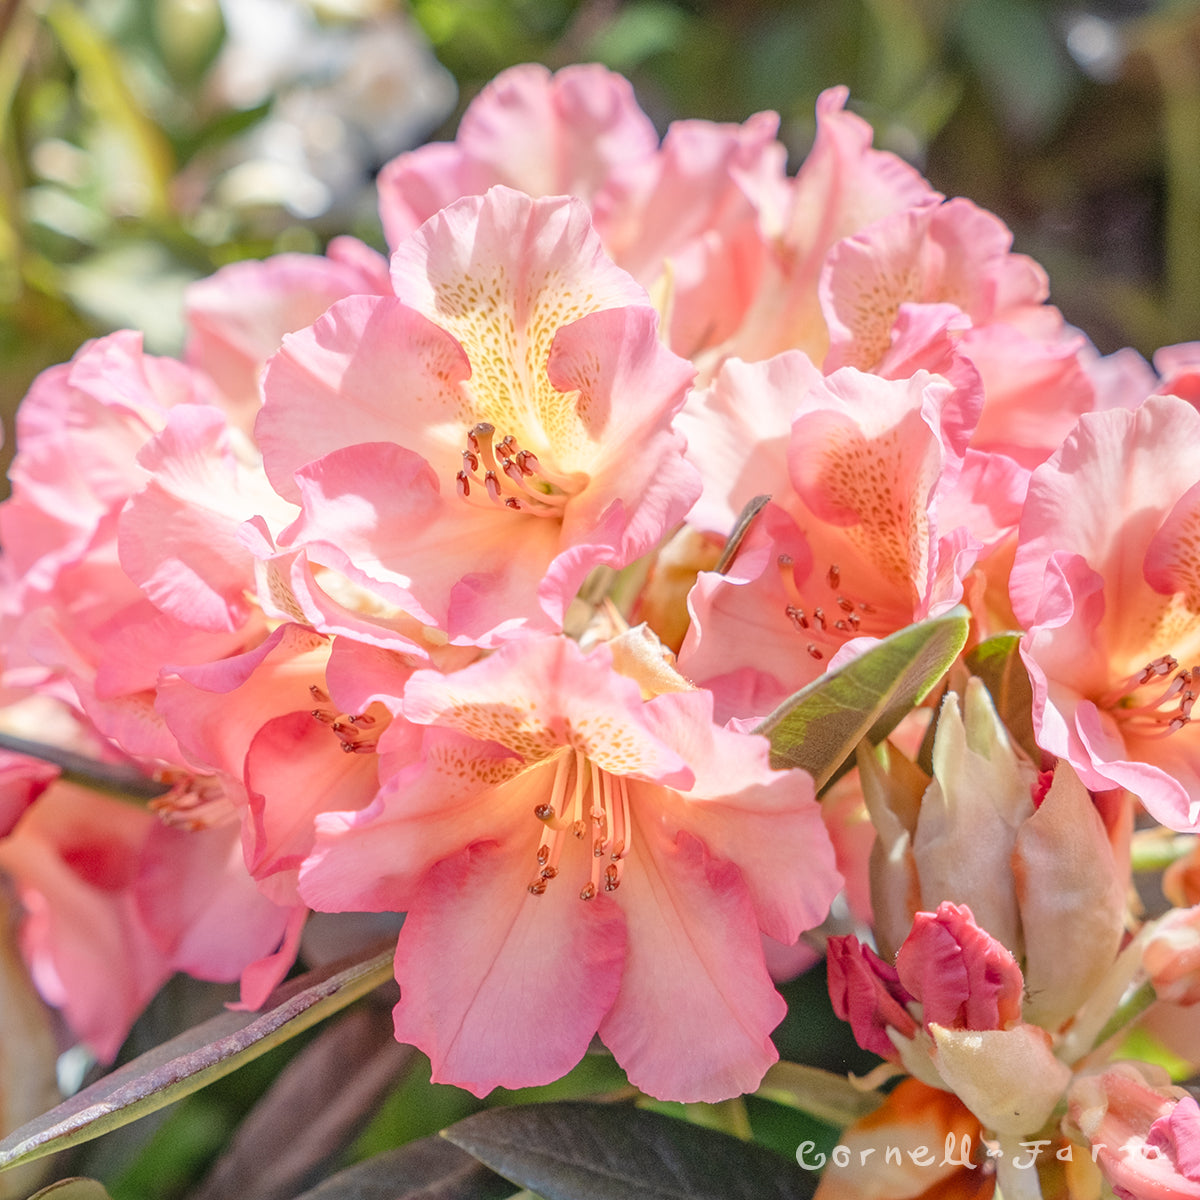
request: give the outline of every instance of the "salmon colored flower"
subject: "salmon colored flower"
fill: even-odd
[[[694,372],[662,346],[644,290],[605,257],[582,204],[567,198],[536,200],[501,187],[455,203],[432,218],[392,255],[395,297],[358,297],[338,302],[312,327],[287,338],[264,375],[265,405],[256,426],[268,475],[281,495],[301,505],[301,516],[275,539],[279,550],[297,550],[360,593],[374,614],[415,617],[455,641],[487,645],[526,626],[554,629],[589,570],[601,563],[621,567],[651,549],[697,498],[699,483],[671,423]],[[321,628],[321,614],[305,614]]]
[[[841,881],[806,773],[769,769],[766,740],[714,726],[708,693],[683,689],[644,700],[637,682],[616,673],[606,645],[586,655],[568,639],[550,637],[513,641],[485,660],[452,674],[418,671],[405,689],[404,721],[394,720],[380,748],[417,736],[419,757],[385,784],[377,801],[360,813],[319,816],[316,848],[300,872],[300,894],[316,909],[407,912],[394,960],[402,997],[395,1011],[396,1036],[428,1052],[436,1079],[485,1092],[549,1082],[574,1066],[597,1031],[635,1085],[662,1099],[715,1100],[754,1088],[776,1054],[768,1035],[785,1011],[765,968],[759,932],[789,943],[822,918]]]
[[[1132,411],[1114,410],[1083,417],[1060,450],[1032,476],[1011,577],[1012,606],[1026,633],[1020,649],[1034,687],[1034,725],[1041,747],[1071,762],[1090,789],[1128,788],[1162,824],[1181,831],[1200,829],[1200,726],[1190,719],[1200,680],[1200,583],[1195,546],[1200,523],[1200,472],[1193,449],[1200,441],[1200,413],[1183,399],[1156,395]]]
[[[959,474],[981,395],[921,369],[903,380],[885,379],[847,367],[822,378],[800,354],[753,364],[728,363],[703,405],[693,405],[688,438],[702,417],[712,415],[718,429],[737,430],[736,411],[773,413],[768,429],[776,436],[760,455],[732,449],[722,463],[716,436],[698,436],[702,474],[717,493],[698,506],[701,521],[719,516],[726,495],[737,504],[756,478],[775,488],[772,503],[758,516],[726,573],[701,573],[688,602],[694,619],[680,652],[681,670],[717,693],[720,716],[761,717],[793,692],[878,639],[949,608],[962,597],[962,576],[975,555],[967,530],[941,526],[940,511]],[[791,409],[784,472],[778,435],[782,414]]]

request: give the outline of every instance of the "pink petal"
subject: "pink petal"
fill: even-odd
[[[768,1035],[787,1011],[766,970],[752,907],[740,872],[731,864],[712,860],[699,841],[684,831],[671,843],[639,820],[634,852],[629,857],[618,895],[628,929],[628,954],[616,1001],[600,1026],[600,1035],[635,1086],[660,1099],[713,1102],[756,1089],[769,1065],[779,1057]]]
[[[552,75],[539,64],[525,64],[501,73],[485,87],[464,113],[455,143],[427,146],[393,160],[379,173],[381,213],[389,243],[394,246],[425,220],[460,196],[481,193],[494,183],[503,183],[537,196],[571,194],[592,200],[607,182],[641,164],[658,150],[658,137],[651,122],[638,107],[630,85],[623,77],[594,64],[569,66]]]
[[[237,629],[247,621],[251,609],[245,594],[254,588],[254,560],[236,536],[240,522],[258,512],[279,513],[282,508],[263,477],[260,482],[236,464],[225,418],[216,408],[185,404],[171,411],[164,429],[139,453],[139,462],[152,476],[146,486],[132,498],[120,518],[119,543],[122,568],[158,607],[189,624],[216,631]]]
[[[714,858],[733,863],[740,869],[761,930],[787,945],[822,921],[844,882],[807,773],[799,770],[779,771],[769,767],[769,746],[765,738],[733,732],[712,724],[712,698],[703,691],[664,694],[647,703],[648,712],[695,775],[695,783],[684,792],[660,787],[645,803],[661,808],[665,829],[682,828],[701,840]],[[647,784],[631,784],[631,797],[640,797]],[[799,860],[806,864],[803,873],[794,868]]]
[[[905,1006],[913,999],[900,981],[897,970],[868,947],[862,945],[853,934],[830,937],[827,944],[828,985],[832,1007],[837,1016],[850,1024],[856,1041],[862,1048],[893,1061],[897,1049],[886,1031],[891,1027],[904,1037],[912,1037],[919,1028]]]
[[[373,799],[379,785],[375,754],[345,754],[336,738],[306,710],[272,718],[261,726],[247,750],[245,772],[251,820],[245,839],[247,867],[276,904],[296,904],[295,872],[314,844],[314,818],[322,812],[361,810]]]
[[[385,260],[364,246],[358,255],[345,246],[337,255],[332,244],[330,257],[289,253],[258,261],[250,260],[229,264],[207,278],[189,286],[184,301],[189,332],[185,359],[212,378],[234,411],[249,424],[260,405],[259,380],[264,362],[278,349],[283,335],[310,324],[336,301],[354,294],[386,294],[390,289]]]
[[[402,996],[394,1011],[396,1039],[419,1046],[432,1060],[434,1082],[457,1084],[482,1097],[497,1086],[512,1088],[541,1085],[561,1077],[579,1061],[617,994],[626,947],[625,925],[618,905],[603,895],[585,903],[563,880],[553,881],[543,896],[532,896],[526,891],[531,863],[486,843],[478,843],[430,870],[401,930],[394,964]],[[563,867],[566,875],[587,873],[582,861]],[[582,860],[586,848],[572,844],[567,852]]]
[[[187,972],[197,978],[224,981],[237,979],[248,965],[277,948],[291,913],[261,895],[245,868],[237,823],[193,831],[159,824],[151,831],[134,891],[141,917],[174,970]]]
[[[364,443],[394,442],[420,454],[430,438],[429,430],[447,422],[472,425],[460,386],[472,371],[461,346],[449,334],[406,305],[389,298],[357,297],[337,302],[314,325],[284,338],[281,350],[269,361],[263,378],[264,406],[255,427],[268,477],[282,497],[298,503],[302,496],[293,476],[298,469],[335,450]]]

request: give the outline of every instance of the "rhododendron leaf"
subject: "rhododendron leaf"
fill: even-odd
[[[238,1195],[258,1200],[290,1200],[298,1188],[321,1176],[355,1138],[403,1073],[409,1070],[417,1051],[394,1040],[390,1006],[375,999],[330,1021],[283,1069],[240,1124],[231,1142],[207,1174],[202,1186],[191,1193],[191,1200],[224,1200]]]
[[[1035,763],[1040,762],[1041,752],[1037,748],[1032,719],[1032,689],[1027,671],[1018,651],[1021,634],[1014,632],[995,635],[978,644],[965,658],[967,669],[982,679],[990,694],[997,713],[1013,739]]]
[[[779,1061],[768,1069],[755,1095],[799,1110],[838,1128],[843,1128],[873,1112],[883,1104],[887,1097],[875,1090],[865,1091],[853,1084],[847,1076],[802,1063]]]
[[[825,674],[786,700],[755,729],[769,738],[772,748],[771,765],[780,768],[802,767],[812,775],[818,790],[832,779],[863,737],[875,744],[888,735],[906,713],[923,700],[949,668],[965,644],[969,627],[969,614],[960,605],[942,616],[921,622],[891,635],[841,668]]]
[[[443,1135],[499,1173],[548,1200],[769,1200],[810,1196],[816,1183],[795,1164],[760,1146],[654,1112],[624,1106],[577,1102],[551,1103],[494,1109],[471,1116],[444,1131]]]
[[[110,1194],[101,1183],[93,1179],[77,1177],[58,1181],[36,1192],[29,1200],[111,1200]]]
[[[33,1160],[86,1141],[138,1119],[204,1087],[306,1029],[392,978],[392,949],[364,961],[319,969],[284,984],[258,1013],[229,1012],[218,1015],[128,1063],[0,1141],[0,1169]]]
[[[434,1136],[421,1139],[375,1156],[331,1176],[295,1200],[398,1200],[498,1200],[516,1195],[514,1185],[487,1168],[470,1155],[442,1138]]]

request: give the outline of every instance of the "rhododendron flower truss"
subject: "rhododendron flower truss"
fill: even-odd
[[[1011,581],[1012,608],[1028,632],[1020,648],[1033,683],[1035,728],[1042,747],[1069,760],[1089,789],[1129,788],[1159,822],[1179,830],[1200,829],[1200,729],[1190,716],[1200,686],[1200,586],[1195,548],[1200,519],[1200,473],[1193,450],[1200,440],[1200,412],[1179,398],[1151,397],[1134,411],[1117,410],[1085,416],[1057,454],[1032,475]]]
[[[536,200],[501,187],[442,209],[396,250],[391,267],[396,297],[355,297],[336,304],[313,327],[287,338],[264,375],[265,406],[256,426],[268,474],[282,495],[301,504],[301,516],[276,539],[280,550],[304,548],[310,560],[346,577],[380,609],[409,614],[460,641],[487,645],[524,624],[554,630],[585,575],[598,564],[622,567],[650,549],[693,503],[700,486],[670,423],[692,378],[692,368],[660,345],[656,315],[641,287],[604,257],[583,204],[568,198]]]
[[[361,813],[318,816],[316,848],[300,874],[301,895],[315,908],[407,911],[394,962],[402,996],[395,1012],[396,1035],[430,1054],[436,1079],[476,1091],[548,1083],[575,1066],[597,1031],[635,1085],[660,1098],[713,1101],[755,1088],[776,1054],[768,1035],[786,1011],[764,967],[759,930],[788,943],[821,919],[841,883],[807,773],[769,769],[767,741],[714,726],[708,693],[682,690],[643,700],[638,684],[616,673],[606,645],[586,655],[569,639],[550,637],[517,641],[458,673],[416,672],[405,693],[407,720],[425,726],[420,758],[385,784],[378,799]],[[383,738],[412,735],[398,719]]]

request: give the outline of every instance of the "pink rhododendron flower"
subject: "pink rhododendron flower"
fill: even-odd
[[[1200,907],[1172,910],[1157,921],[1143,948],[1143,967],[1153,986],[1158,999],[1169,1003],[1190,1006],[1200,1003]]]
[[[763,716],[785,697],[868,643],[949,608],[962,597],[962,576],[973,560],[973,545],[965,529],[943,529],[938,521],[940,500],[955,484],[980,396],[921,370],[906,380],[886,380],[847,367],[827,377],[813,376],[801,356],[748,366],[730,364],[709,394],[713,406],[731,412],[736,396],[763,407],[762,394],[798,380],[805,390],[790,393],[795,409],[787,445],[787,482],[755,521],[726,573],[701,575],[688,601],[694,620],[680,653],[681,670],[717,692],[720,715]],[[754,475],[750,465],[727,484],[735,506]],[[728,470],[717,453],[700,459],[705,474],[719,481]],[[781,412],[787,400],[767,402]]]
[[[1013,609],[1027,632],[1020,649],[1033,683],[1035,728],[1041,747],[1070,761],[1089,789],[1129,788],[1161,823],[1180,830],[1200,828],[1200,728],[1189,720],[1200,659],[1200,592],[1193,544],[1200,515],[1200,470],[1191,451],[1200,439],[1200,412],[1176,397],[1151,397],[1134,411],[1114,410],[1083,417],[1064,445],[1032,478],[1011,578]]]
[[[552,75],[539,64],[523,64],[501,74],[467,107],[454,142],[425,146],[400,156],[381,171],[379,182],[381,212],[388,239],[394,247],[420,223],[461,196],[479,194],[499,183],[539,197],[570,194],[586,202],[606,253],[665,303],[668,345],[689,357],[728,338],[742,321],[761,281],[769,249],[759,212],[782,209],[786,195],[785,148],[776,139],[778,116],[760,112],[741,125],[694,120],[673,122],[660,145],[653,123],[638,107],[628,80],[595,64],[569,66]]]
[[[301,893],[314,908],[407,911],[395,958],[402,997],[395,1011],[396,1035],[428,1052],[436,1079],[484,1092],[552,1081],[576,1064],[597,1031],[635,1085],[661,1098],[716,1100],[755,1087],[775,1054],[768,1035],[785,1010],[763,964],[759,930],[788,943],[822,917],[840,882],[807,774],[770,770],[765,740],[715,727],[708,694],[688,689],[644,699],[637,683],[614,672],[606,646],[586,655],[565,638],[514,641],[487,659],[450,675],[418,671],[405,689],[404,714],[415,726],[394,722],[384,739],[422,734],[419,757],[385,784],[378,800],[360,813],[320,816],[316,849],[301,871]]]
[[[288,337],[264,376],[266,402],[257,426],[268,473],[282,496],[301,504],[301,517],[276,538],[280,550],[304,549],[309,560],[347,579],[383,613],[415,617],[455,640],[485,645],[526,625],[555,628],[586,574],[600,563],[621,567],[652,548],[693,502],[700,488],[670,421],[682,403],[692,368],[662,347],[643,290],[605,258],[582,205],[569,199],[533,200],[503,187],[443,209],[394,253],[391,267],[397,298],[355,298],[338,303],[310,329]]]
[[[12,685],[42,688],[80,707],[102,732],[131,754],[177,761],[178,750],[153,711],[153,688],[163,663],[208,661],[242,648],[262,635],[257,613],[241,593],[254,584],[254,560],[236,551],[232,528],[257,505],[263,489],[245,481],[257,470],[256,454],[248,448],[239,463],[226,437],[226,421],[210,381],[181,363],[143,354],[140,335],[120,332],[84,346],[70,363],[49,369],[36,380],[20,410],[17,451],[12,470],[13,494],[0,508],[8,585],[4,597],[7,652],[6,677]],[[163,470],[161,489],[145,500],[153,518],[141,508],[131,515],[130,502]],[[122,524],[128,517],[132,540],[122,547]],[[122,565],[125,554],[136,581]]]
[[[854,935],[841,935],[830,938],[827,944],[828,985],[833,1010],[838,1017],[850,1024],[856,1040],[861,1047],[886,1058],[897,1059],[896,1049],[886,1031],[891,1027],[905,1037],[912,1037],[919,1026],[906,1007],[914,998],[901,983],[896,968],[882,959]]]
[[[813,145],[778,207],[762,203],[764,227],[774,249],[753,303],[739,329],[712,356],[716,362],[732,356],[755,362],[789,349],[803,350],[816,364],[823,361],[829,346],[829,331],[820,305],[819,285],[827,254],[838,242],[889,215],[938,197],[915,169],[893,154],[872,148],[873,130],[863,119],[845,109],[850,90],[835,86],[822,92],[816,104],[817,131]]]
[[[216,817],[240,819],[245,868],[262,892],[281,905],[297,905],[296,871],[313,844],[315,815],[330,810],[348,811],[366,806],[379,788],[376,746],[392,715],[371,685],[379,683],[385,694],[398,697],[413,667],[385,651],[381,661],[368,662],[369,649],[341,641],[332,647],[329,639],[302,626],[282,625],[252,651],[210,664],[175,669],[160,681],[157,704],[194,770],[209,773],[221,800]],[[333,664],[335,657],[351,659],[350,672]],[[177,802],[182,819],[189,812]],[[202,792],[207,784],[203,778],[196,785]],[[199,824],[211,823],[201,812]]]
[[[970,908],[943,901],[935,913],[916,913],[910,933],[898,952],[896,965],[899,981],[922,1006],[924,1020],[948,1027],[977,1030],[1004,1028],[1021,1017],[1023,977],[1014,957],[1002,944],[975,924]]]

